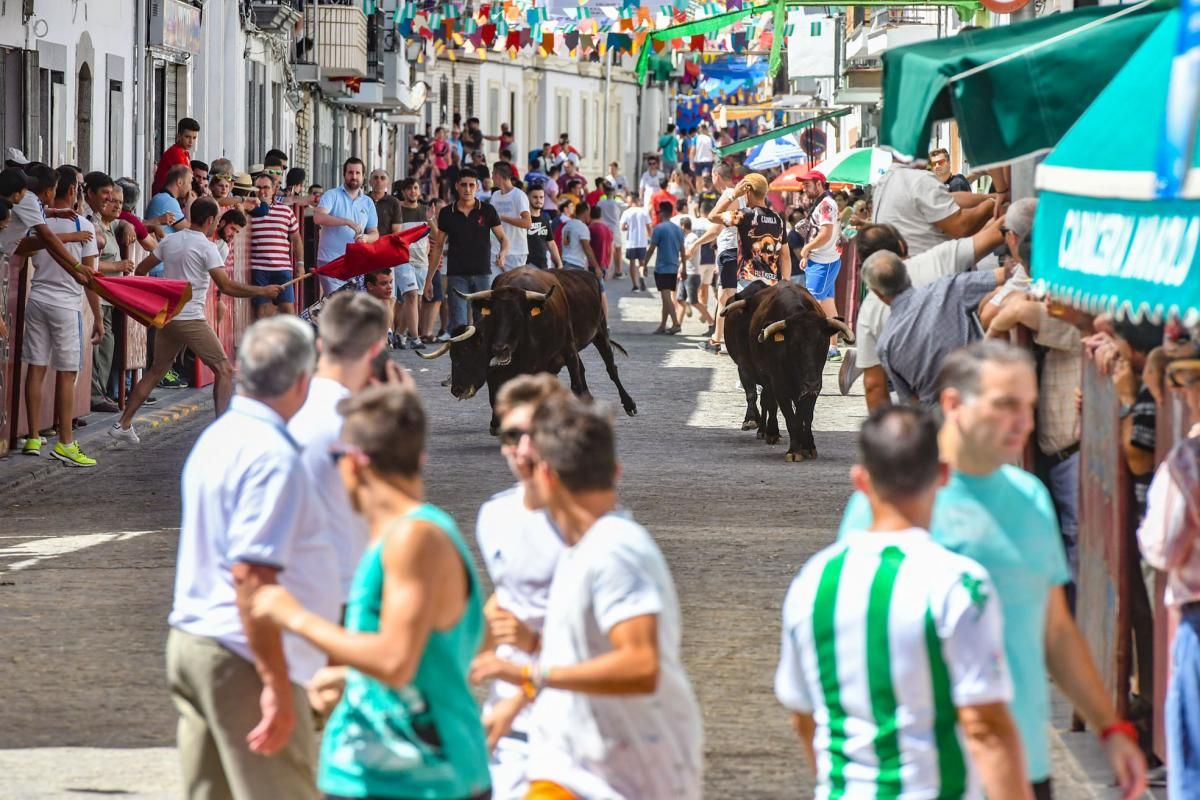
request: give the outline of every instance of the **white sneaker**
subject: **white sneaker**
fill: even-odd
[[[451,337],[450,333],[448,331],[444,331],[436,337],[436,341],[441,342],[446,342],[450,341]]]
[[[864,371],[858,368],[856,362],[856,348],[850,347],[844,350],[843,357],[838,376],[838,384],[840,392],[843,396],[848,395],[853,385]]]
[[[139,444],[141,440],[131,425],[129,428],[122,428],[119,422],[108,428],[108,435],[118,441],[130,444]]]

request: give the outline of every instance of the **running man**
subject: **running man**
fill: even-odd
[[[987,573],[975,562],[933,543],[928,532],[935,496],[947,477],[947,468],[939,462],[936,424],[928,414],[908,406],[880,409],[863,424],[859,439],[860,463],[851,470],[853,485],[867,497],[875,518],[868,529],[851,532],[810,559],[793,582],[784,603],[782,653],[775,681],[776,696],[790,711],[807,757],[818,778],[817,796],[961,797],[1022,800],[1030,797],[1017,730],[1007,707],[1013,692],[1004,657],[1000,604]]]
[[[538,404],[550,396],[566,395],[566,387],[552,375],[545,373],[517,377],[502,386],[496,401],[496,413],[500,421],[500,450],[518,484],[495,495],[480,508],[476,528],[477,544],[495,589],[484,610],[489,624],[485,650],[494,650],[497,657],[516,664],[533,665],[547,612],[550,585],[563,544],[542,509],[533,480],[533,461],[519,451],[523,439],[529,436],[532,416]],[[484,724],[492,754],[490,766],[494,800],[519,800],[525,796],[531,710],[518,687],[495,680],[484,707]]]

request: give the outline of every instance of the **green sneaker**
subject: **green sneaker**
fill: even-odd
[[[80,449],[78,443],[73,441],[69,444],[65,445],[61,442],[57,442],[51,453],[53,457],[61,461],[69,466],[80,467],[93,467],[97,464],[96,460],[84,454]]]
[[[841,353],[836,347],[830,347],[827,354],[827,361],[832,362],[840,362],[844,359]]]
[[[26,440],[21,452],[26,455],[39,456],[41,455],[41,450],[44,440],[36,437],[28,437]]]

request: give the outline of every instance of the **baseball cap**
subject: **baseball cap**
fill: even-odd
[[[15,147],[8,147],[6,153],[5,167],[19,167],[29,163],[29,159],[25,155],[22,150]]]
[[[811,170],[799,177],[801,181],[805,181],[814,180],[819,181],[823,184],[828,183],[826,176],[821,172],[817,170]]]

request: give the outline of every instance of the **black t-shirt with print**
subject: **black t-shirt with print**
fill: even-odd
[[[739,241],[738,279],[749,281],[762,280],[771,285],[781,278],[780,261],[782,250],[786,245],[786,228],[783,218],[771,208],[762,206],[744,208],[737,226]]]
[[[531,225],[527,232],[527,238],[529,254],[527,263],[534,266],[545,269],[550,267],[548,247],[547,243],[552,240],[552,224],[550,215],[543,209],[537,216],[532,217]]]

